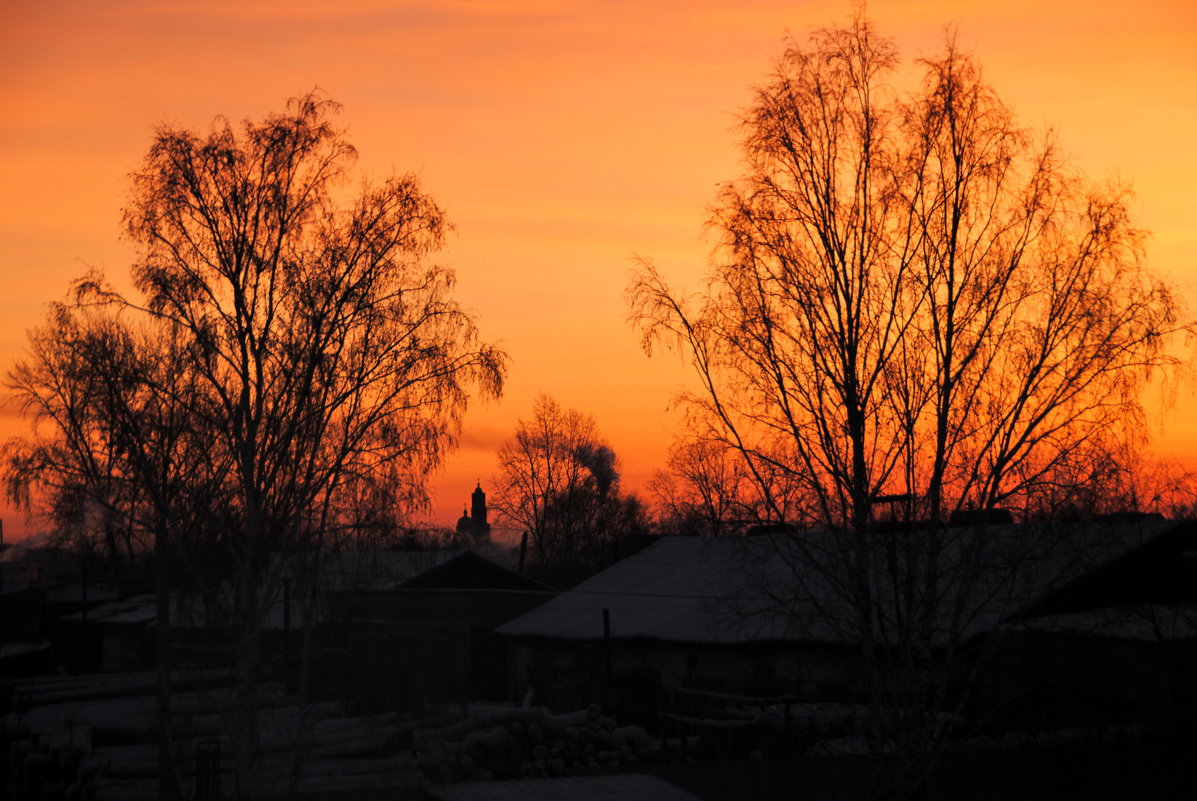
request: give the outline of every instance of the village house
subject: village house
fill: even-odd
[[[911,549],[935,536],[940,596],[927,623],[932,658],[945,658],[950,648],[961,670],[979,674],[966,712],[995,726],[1054,726],[1160,720],[1160,710],[1186,705],[1191,717],[1196,638],[1193,571],[1197,532],[1193,524],[1138,518],[1094,523],[973,526],[927,531],[888,531],[871,564],[877,647],[896,647],[897,617],[910,596],[927,603],[926,594],[904,595],[903,582],[886,582],[886,567],[915,563]],[[511,644],[512,695],[533,692],[556,709],[596,700],[646,723],[694,696],[770,698],[806,703],[856,703],[866,698],[858,610],[850,593],[853,564],[842,533],[804,532],[721,539],[668,537],[497,629]],[[1128,685],[1139,695],[1135,711],[1122,704],[1117,715],[1092,695],[1104,691],[1126,694]],[[1115,662],[1098,656],[1118,652]],[[1140,680],[1123,685],[1128,674]]]

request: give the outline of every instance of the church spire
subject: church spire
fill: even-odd
[[[488,512],[486,502],[486,494],[481,488],[480,480],[476,480],[476,489],[471,493],[471,500],[468,513],[465,508],[456,528],[458,534],[467,535],[476,542],[489,541],[491,527],[488,521]]]

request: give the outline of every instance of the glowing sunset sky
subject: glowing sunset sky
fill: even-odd
[[[458,229],[442,259],[458,271],[458,297],[477,314],[485,339],[499,341],[511,356],[510,381],[503,401],[471,408],[460,450],[433,483],[435,522],[455,520],[472,487],[495,471],[494,452],[540,391],[593,415],[623,462],[625,478],[636,489],[663,463],[675,424],[665,410],[684,373],[667,357],[644,358],[626,321],[623,293],[635,255],[648,256],[678,283],[697,288],[710,249],[701,224],[718,184],[737,175],[736,115],[781,50],[786,30],[802,41],[810,30],[846,19],[849,3],[764,0],[641,2],[294,0],[164,2],[160,0],[6,2],[0,12],[0,266],[0,370],[7,370],[24,349],[25,334],[89,264],[123,278],[131,252],[117,237],[130,172],[138,166],[157,124],[204,128],[216,113],[238,120],[281,109],[286,98],[318,86],[344,106],[342,117],[366,175],[416,171]],[[945,23],[958,24],[960,44],[976,53],[991,83],[1027,126],[1057,128],[1062,150],[1093,178],[1117,177],[1134,183],[1140,224],[1154,233],[1149,260],[1197,306],[1197,10],[1192,0],[949,2],[945,0],[874,0],[868,8],[881,33],[896,37],[905,64],[937,50]],[[1197,452],[1192,389],[1185,386],[1165,418],[1164,453],[1191,460]],[[25,530],[18,513],[0,507],[9,536]],[[18,433],[21,424],[8,407],[0,434]]]

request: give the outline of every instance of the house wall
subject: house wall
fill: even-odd
[[[329,602],[329,623],[321,627],[317,637],[315,667],[318,687],[324,696],[345,698],[355,708],[372,711],[415,710],[427,703],[504,699],[508,689],[507,662],[502,644],[493,635],[494,628],[548,600],[554,593],[506,590],[449,589],[402,589],[385,591],[333,593]]]
[[[1081,726],[1142,723],[1157,731],[1192,730],[1197,716],[1197,641],[1161,642],[1123,640],[1058,632],[1028,632],[1007,634],[988,659],[980,665],[972,714],[1001,728],[1048,730]]]
[[[570,711],[596,702],[617,713],[622,722],[654,723],[657,709],[669,704],[672,692],[681,688],[696,688],[748,695],[796,695],[809,701],[848,700],[857,690],[853,669],[855,654],[846,647],[816,643],[728,646],[640,641],[612,641],[609,652],[602,642],[551,640],[512,640],[508,647],[509,697],[519,699],[532,689],[538,703],[545,703],[556,712]]]
[[[427,703],[461,701],[483,696],[474,694],[471,655],[471,627],[440,624],[373,624],[356,626],[335,639],[324,635],[319,638],[313,669],[318,694],[323,697],[343,699],[348,705],[349,711],[362,713],[418,711]]]
[[[555,596],[553,592],[481,589],[404,589],[331,593],[329,600],[330,618],[338,621],[373,620],[381,619],[392,620],[458,622],[495,627],[529,611]]]

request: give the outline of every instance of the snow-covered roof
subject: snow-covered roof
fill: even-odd
[[[79,582],[52,588],[48,592],[48,599],[51,603],[60,604],[70,604],[106,602],[119,599],[119,593],[116,587],[109,585],[90,585],[86,588]]]
[[[145,594],[101,604],[89,609],[85,613],[81,611],[63,616],[62,620],[78,622],[85,620],[95,623],[137,626],[148,626],[156,620],[156,597],[152,594]]]
[[[606,775],[501,781],[488,781],[432,786],[424,790],[429,797],[438,801],[701,801],[698,797],[659,777],[647,774],[612,774]]]
[[[19,592],[31,586],[28,567],[22,563],[7,558],[0,560],[0,595]],[[6,557],[8,556],[4,551],[0,551]]]
[[[334,551],[320,555],[319,590],[322,594],[341,592],[389,590],[401,588],[407,583],[468,554],[495,565],[498,572],[511,571],[490,554],[464,549],[399,551],[371,550]],[[263,630],[281,631],[288,627],[296,631],[303,627],[309,605],[297,590],[291,594],[289,609],[283,579],[288,573],[288,567],[278,554],[272,556],[267,575],[275,577],[269,597],[264,599],[260,624]],[[142,595],[100,604],[87,610],[86,620],[91,623],[109,623],[131,625],[152,625],[156,619],[155,596]],[[172,592],[173,625],[177,628],[204,627],[209,621],[202,596],[194,593]],[[232,590],[226,586],[217,595],[225,610],[232,607]],[[85,618],[81,611],[63,617],[77,623]],[[291,571],[302,574],[304,565],[291,566]],[[290,557],[298,561],[305,556]]]
[[[603,610],[608,609],[611,635],[620,638],[646,638],[670,641],[726,643],[786,639],[791,622],[785,614],[771,613],[767,589],[745,571],[746,539],[708,539],[678,536],[665,538],[498,629],[503,635],[592,640],[603,639]],[[757,613],[748,617],[737,613],[746,607]]]
[[[0,661],[19,657],[34,653],[48,651],[52,646],[51,642],[47,640],[42,640],[34,642],[10,642],[0,643]]]
[[[394,550],[362,549],[328,550],[319,554],[319,585],[322,591],[331,592],[393,589],[416,577],[466,554],[471,554],[506,569],[511,567],[500,550],[489,548],[451,548],[445,549]],[[275,553],[271,557],[268,572],[307,574],[314,555],[305,553],[283,555]]]
[[[1140,642],[1172,642],[1197,638],[1197,604],[1146,604],[1137,606],[1121,606],[1041,616],[1008,626],[1010,630],[1064,633]]]
[[[851,533],[819,531],[737,538],[667,537],[498,629],[500,635],[597,641],[603,638],[603,609],[608,611],[612,638],[729,645],[774,641],[854,642],[861,636],[860,600],[867,591],[875,638],[886,642],[912,614],[920,614],[934,641],[965,639],[989,631],[1051,589],[1101,566],[1170,529],[1166,520],[1115,524],[994,526],[869,534],[866,541]]]

